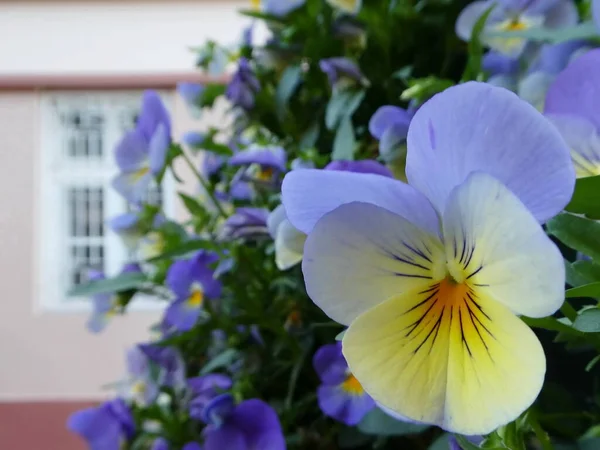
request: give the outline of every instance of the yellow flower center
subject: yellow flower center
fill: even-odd
[[[257,10],[260,8],[261,0],[250,0],[251,8]]]
[[[150,172],[150,168],[149,166],[145,166],[133,173],[132,177],[136,182],[140,180],[143,177]]]
[[[271,180],[273,176],[275,170],[271,167],[263,167],[265,168],[261,168],[257,171],[256,178],[261,181],[267,182]]]
[[[203,292],[201,289],[194,289],[188,300],[189,305],[196,308],[202,306],[203,301],[204,297]]]
[[[358,380],[351,374],[349,374],[346,379],[341,386],[344,391],[352,395],[364,395],[364,390],[362,386]]]
[[[522,31],[527,29],[529,27],[523,22],[518,20],[514,20],[509,23],[506,27],[506,31]]]

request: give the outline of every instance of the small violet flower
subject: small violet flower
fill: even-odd
[[[253,146],[248,149],[238,152],[229,159],[228,164],[231,166],[244,166],[246,169],[241,176],[243,181],[250,181],[264,183],[271,183],[277,180],[279,174],[286,172],[287,156],[285,150],[281,147],[265,147]]]
[[[138,204],[142,202],[154,177],[160,173],[165,164],[167,151],[171,141],[171,123],[169,115],[165,107],[157,93],[153,91],[146,91],[143,97],[141,110],[136,128],[125,135],[115,150],[115,156],[117,164],[121,172],[113,181],[113,188],[131,203]]]
[[[110,219],[108,223],[110,229],[118,234],[127,248],[132,249],[136,247],[139,241],[143,237],[143,233],[139,226],[140,222],[140,216],[135,212],[127,212]]]
[[[95,450],[118,450],[122,448],[122,444],[126,442],[134,436],[135,428],[135,424],[130,409],[122,399],[118,398],[113,400],[108,401],[97,407],[88,408],[74,413],[67,419],[67,426],[69,430],[80,435],[88,444],[90,449]]]
[[[579,18],[576,6],[572,0],[483,0],[471,3],[462,11],[457,20],[456,27],[456,32],[460,38],[466,41],[470,41],[473,28],[479,19],[492,5],[496,5],[487,19],[482,36],[482,41],[492,49],[504,54],[514,57],[521,55],[527,43],[527,39],[520,37],[510,37],[500,36],[498,33],[520,31],[541,27],[550,28],[558,28],[577,24]]]
[[[375,407],[375,403],[350,371],[342,352],[341,343],[324,345],[316,352],[313,358],[313,365],[320,378],[322,383],[317,392],[319,405],[322,411],[327,415],[349,426],[353,426],[359,423],[365,415]]]
[[[191,393],[191,399],[189,403],[189,411],[191,417],[203,421],[205,409],[214,398],[230,390],[233,384],[231,379],[228,376],[220,374],[209,374],[202,376],[188,379],[188,388]]]
[[[246,110],[252,109],[254,105],[256,92],[257,94],[260,89],[260,84],[253,71],[248,60],[243,57],[238,60],[238,69],[227,87],[225,95],[234,105]]]
[[[215,254],[203,251],[199,251],[190,259],[176,261],[169,269],[166,279],[166,284],[176,297],[165,313],[166,320],[179,331],[187,331],[193,327],[199,316],[205,299],[215,299],[219,297],[221,292],[221,283],[214,278],[214,272],[210,265],[217,262],[218,258]]]
[[[177,348],[168,346],[163,346],[159,344],[140,344],[138,347],[145,355],[149,361],[159,369],[158,375],[156,383],[160,386],[165,386],[177,390],[181,389],[185,386],[186,380],[186,369],[183,357]]]
[[[578,178],[600,175],[600,110],[598,106],[600,102],[600,49],[594,49],[575,59],[564,71],[559,74],[549,88],[546,99],[545,114],[558,129],[571,150],[571,155]]]
[[[423,104],[414,115],[408,131],[406,173],[410,185],[391,178],[370,174],[308,169],[288,172],[282,184],[282,199],[289,221],[307,235],[302,268],[308,296],[332,319],[348,327],[343,338],[343,353],[351,372],[382,410],[422,423],[433,424],[451,432],[466,435],[486,434],[518,417],[533,403],[542,388],[546,366],[543,348],[534,333],[518,316],[545,317],[554,313],[564,302],[565,269],[562,255],[540,225],[561,211],[571,198],[576,178],[568,148],[557,129],[539,112],[507,90],[484,83],[470,82],[449,88]],[[590,111],[599,117],[590,100]],[[593,72],[589,66],[579,74]]]
[[[380,154],[384,160],[389,162],[399,158],[405,156],[405,152],[400,152],[399,148],[405,144],[409,126],[413,113],[397,106],[382,106],[374,113],[369,122],[369,130],[372,136],[380,141],[379,148]]]
[[[367,85],[368,81],[361,71],[357,64],[353,61],[347,58],[341,57],[332,57],[334,58],[322,59],[319,63],[320,69],[327,75],[330,86],[335,90],[358,84],[363,84]]]
[[[205,407],[202,420],[208,425],[204,431],[204,450],[253,450],[257,449],[266,450],[285,450],[286,446],[280,422],[274,410],[262,400],[254,399],[244,401],[236,405],[231,395],[223,394],[216,397]]]
[[[167,440],[161,437],[160,437],[155,440],[154,441],[152,445],[151,450],[170,450],[170,448],[169,444]]]
[[[128,378],[126,382],[126,391],[123,396],[129,399],[138,405],[143,407],[151,405],[156,399],[159,393],[159,387],[152,378],[151,367],[151,363],[147,355],[140,346],[134,346],[126,353],[126,359],[128,374]]]

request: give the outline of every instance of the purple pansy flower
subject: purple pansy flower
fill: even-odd
[[[413,114],[411,112],[399,107],[393,106],[381,106],[375,113],[370,120],[369,125],[369,130],[372,136],[380,141],[379,147],[381,156],[387,161],[398,158],[397,149],[405,143],[410,122]]]
[[[223,225],[221,236],[224,239],[237,239],[251,236],[264,235],[268,233],[267,224],[267,219],[269,214],[268,210],[264,208],[244,207],[239,207],[236,212],[227,219]]]
[[[128,248],[132,248],[136,246],[140,239],[142,238],[143,234],[139,226],[140,218],[136,212],[128,212],[117,216],[109,220],[108,225],[114,232],[120,236],[124,243]]]
[[[196,442],[190,442],[186,444],[185,444],[182,450],[202,450],[202,448],[200,444]]]
[[[151,363],[147,355],[140,346],[136,345],[129,350],[126,355],[126,361],[128,373],[128,378],[126,384],[127,390],[125,396],[141,406],[147,406],[153,403],[156,399],[159,393],[159,387],[153,379],[151,369]]]
[[[299,8],[305,4],[306,0],[262,0],[261,4],[262,10],[265,13],[280,17],[284,16],[295,10]]]
[[[93,306],[92,313],[86,325],[87,329],[94,333],[99,333],[104,330],[108,323],[116,314],[120,314],[122,310],[122,304],[120,294],[116,292],[104,292],[93,295],[91,298]],[[123,266],[120,274],[129,273],[142,273],[141,267],[136,263],[128,263]],[[103,272],[97,271],[91,271],[88,275],[89,281],[102,280],[106,278]]]
[[[243,57],[238,60],[238,69],[227,87],[225,95],[235,106],[238,106],[246,110],[252,109],[254,105],[256,92],[257,94],[260,89],[260,84],[253,71],[248,60]]]
[[[376,174],[387,177],[393,177],[392,172],[385,166],[377,161],[371,160],[345,161],[347,160],[337,160],[331,162],[323,168],[326,170],[344,171],[358,173],[367,173]]]
[[[257,182],[269,183],[275,180],[279,174],[286,171],[287,156],[285,150],[281,147],[276,146],[272,147],[264,147],[254,146],[237,153],[230,158],[228,162],[229,166],[245,166],[248,168],[243,172],[242,179]]]
[[[330,86],[335,89],[357,84],[357,83],[368,84],[368,81],[361,71],[359,67],[355,62],[348,58],[342,57],[331,57],[333,58],[322,59],[319,63],[320,69],[327,75]]]
[[[205,440],[204,444],[205,450],[285,450],[286,446],[280,422],[274,410],[262,400],[254,399],[244,401],[236,405],[231,395],[223,394],[214,398],[205,408],[203,414],[203,420],[207,425],[204,431]]]
[[[91,450],[117,450],[122,448],[122,444],[133,437],[135,430],[135,424],[130,409],[122,399],[119,398],[106,402],[99,406],[85,409],[72,414],[68,419],[67,426],[69,430],[78,434],[86,440]]]
[[[462,11],[457,20],[456,31],[459,37],[466,41],[470,40],[473,28],[478,20],[492,5],[496,5],[487,19],[482,37],[482,41],[491,48],[506,55],[517,57],[523,52],[527,43],[526,38],[498,36],[493,34],[501,32],[521,31],[533,28],[543,27],[548,28],[558,28],[577,24],[579,18],[577,8],[572,0],[485,0],[472,2]]]
[[[574,60],[564,71],[559,74],[548,90],[545,107],[545,114],[556,126],[571,149],[571,154],[575,168],[578,177],[586,177],[600,174],[600,107],[600,49],[590,51]]]
[[[219,374],[209,374],[202,376],[188,379],[188,387],[191,392],[191,399],[189,405],[190,416],[199,420],[203,420],[203,415],[207,406],[214,398],[231,389],[233,384],[231,378],[225,375]]]
[[[531,106],[507,90],[484,83],[470,82],[449,88],[423,104],[412,119],[408,133],[406,173],[410,184],[379,175],[307,169],[289,172],[282,183],[282,199],[289,221],[307,236],[302,267],[308,296],[333,320],[349,327],[343,337],[343,354],[353,375],[379,405],[412,421],[436,425],[449,431],[466,435],[486,434],[515,419],[532,404],[541,389],[546,368],[543,350],[534,333],[516,316],[545,317],[555,312],[564,301],[565,272],[562,254],[539,225],[559,213],[571,199],[576,179],[568,148],[553,125]]]
[[[178,390],[185,386],[186,372],[185,363],[181,354],[177,348],[168,346],[162,346],[159,344],[140,344],[139,347],[149,360],[159,368],[158,378],[156,383],[161,386],[166,386]]]
[[[352,427],[359,423],[365,415],[375,407],[375,403],[352,374],[342,353],[341,343],[337,343],[324,345],[316,352],[313,358],[313,365],[322,382],[317,391],[319,405],[324,414]]]
[[[136,128],[125,135],[115,150],[115,156],[117,164],[121,172],[113,181],[113,187],[131,203],[141,203],[145,196],[148,188],[154,178],[163,169],[171,139],[171,124],[169,114],[157,93],[153,91],[146,91],[143,97],[141,111]]]
[[[200,251],[189,259],[176,261],[170,268],[167,274],[166,283],[170,290],[175,294],[176,298],[167,309],[165,317],[169,323],[179,331],[186,331],[192,328],[200,315],[203,303],[207,299],[215,299],[219,297],[221,292],[221,283],[214,278],[214,270],[209,266],[218,261],[217,255],[204,251]]]

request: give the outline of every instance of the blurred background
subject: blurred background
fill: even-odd
[[[223,120],[218,111],[202,115],[202,123],[196,124],[176,92],[178,81],[206,82],[208,76],[196,72],[193,48],[210,39],[223,44],[236,43],[247,21],[235,12],[248,5],[246,1],[212,0],[74,0],[0,1],[0,279],[3,294],[0,303],[0,449],[72,450],[85,448],[83,442],[65,430],[65,420],[70,413],[109,395],[101,386],[122,376],[124,349],[148,335],[148,326],[161,314],[154,302],[140,302],[123,318],[115,323],[100,337],[83,330],[91,307],[89,300],[67,297],[66,292],[84,280],[86,268],[92,267],[114,274],[128,256],[119,238],[106,227],[105,220],[126,211],[126,204],[108,185],[117,170],[111,150],[127,128],[134,124],[142,90],[149,88],[158,89],[172,113],[175,137],[192,126],[200,127]],[[163,204],[167,213],[177,216],[180,210],[167,181],[161,191],[154,189],[147,194]]]

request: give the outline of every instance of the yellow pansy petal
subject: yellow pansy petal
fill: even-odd
[[[315,303],[328,315],[337,322],[347,325],[365,311],[393,296],[428,284],[445,276],[445,261],[444,250],[439,239],[421,230],[400,216],[372,204],[355,202],[340,206],[319,220],[308,237],[304,248],[303,271],[308,294]]]
[[[398,414],[420,422],[435,424],[449,431],[469,435],[489,433],[496,428],[517,418],[536,398],[542,386],[545,372],[545,358],[542,347],[533,332],[507,308],[489,297],[477,295],[477,291],[468,284],[459,285],[447,279],[424,288],[389,299],[365,313],[355,320],[346,332],[343,341],[343,351],[352,372],[365,389],[378,403]]]
[[[457,282],[467,281],[516,313],[532,317],[545,317],[555,312],[563,304],[565,276],[563,259],[558,249],[547,236],[540,225],[518,198],[496,179],[484,173],[474,173],[465,182],[454,190],[448,201],[443,219],[444,238],[449,272]]]

